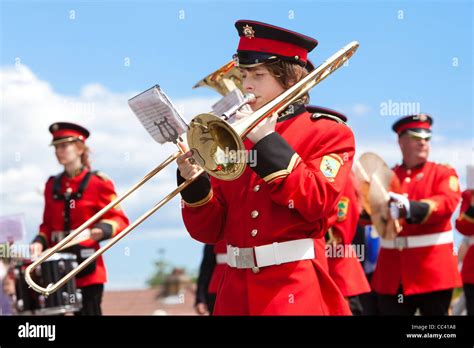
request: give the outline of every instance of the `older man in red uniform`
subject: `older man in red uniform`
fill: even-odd
[[[248,151],[255,151],[257,160],[255,166],[248,166],[242,176],[233,181],[222,181],[203,175],[182,193],[184,203],[183,216],[186,227],[193,238],[206,243],[215,243],[225,238],[227,244],[228,264],[220,284],[214,314],[219,315],[339,315],[351,314],[348,306],[336,285],[327,273],[327,263],[323,252],[324,244],[323,237],[329,226],[328,222],[336,213],[335,207],[341,195],[352,166],[354,151],[354,139],[351,130],[338,118],[330,115],[309,113],[301,100],[291,105],[285,112],[262,121],[249,135],[244,143]],[[236,25],[240,38],[237,58],[243,74],[244,89],[255,94],[257,98],[250,106],[255,110],[274,98],[302,77],[307,63],[307,53],[316,46],[317,41],[309,37],[267,24],[251,21],[238,21]],[[191,177],[200,169],[188,161],[192,154],[191,150],[178,159],[179,169],[178,182]]]
[[[448,165],[443,165],[428,161],[431,133],[432,118],[425,114],[404,117],[393,125],[393,130],[397,133],[404,163],[393,168],[401,183],[401,194],[391,193],[390,213],[393,219],[402,219],[403,230],[395,240],[382,240],[378,262],[372,280],[373,289],[379,296],[379,309],[382,314],[399,315],[413,315],[418,309],[422,315],[447,315],[453,288],[461,286],[461,281],[457,266],[457,259],[454,251],[451,218],[461,197],[456,171]]]
[[[456,227],[458,231],[469,238],[469,247],[463,261],[463,264],[461,273],[466,301],[467,311],[468,315],[474,315],[474,236],[474,190],[470,189],[463,192],[460,214],[456,221]]]
[[[114,183],[101,172],[91,171],[87,156],[88,152],[85,142],[89,135],[88,131],[81,126],[66,122],[60,122],[51,125],[50,130],[53,136],[53,142],[59,162],[64,166],[65,170],[61,173],[48,179],[44,190],[45,202],[43,221],[39,229],[39,234],[34,238],[32,246],[33,253],[38,253],[56,244],[66,236],[71,231],[77,228],[116,198]],[[65,250],[76,254],[79,263],[100,248],[99,242],[114,236],[127,226],[129,222],[120,206],[116,206],[90,227],[91,238]],[[83,307],[80,314],[89,315],[101,315],[100,305],[103,289],[103,285],[107,279],[103,257],[99,256],[96,260],[79,273],[76,278],[76,285],[82,290],[83,302]]]

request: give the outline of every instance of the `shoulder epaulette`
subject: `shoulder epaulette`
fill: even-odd
[[[94,176],[95,175],[101,178],[102,180],[107,181],[111,181],[110,177],[107,176],[104,172],[98,171],[93,171],[91,172]]]
[[[314,113],[310,116],[313,120],[317,120],[323,118],[329,119],[345,125],[347,126],[347,124],[344,120],[339,117],[338,116],[324,113]]]
[[[450,164],[446,163],[440,163],[438,164],[449,169],[453,169],[453,168]]]

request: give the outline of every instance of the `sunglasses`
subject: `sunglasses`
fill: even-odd
[[[418,141],[422,140],[426,140],[427,142],[431,140],[431,136],[428,136],[424,137],[426,136],[421,137],[416,135],[410,134],[409,135],[410,139]]]

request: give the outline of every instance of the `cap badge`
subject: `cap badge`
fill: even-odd
[[[54,131],[57,131],[59,127],[58,124],[54,124],[51,129]]]
[[[251,26],[247,25],[246,24],[243,28],[243,34],[248,38],[254,38],[255,36],[255,32]]]
[[[419,117],[419,119],[422,123],[423,122],[427,121],[427,116],[425,114],[421,114]]]

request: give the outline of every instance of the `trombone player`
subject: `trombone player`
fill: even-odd
[[[287,109],[260,122],[249,134],[244,143],[247,151],[255,151],[256,165],[247,165],[242,176],[234,181],[222,181],[204,174],[182,191],[184,222],[192,238],[212,245],[225,238],[227,244],[227,267],[220,283],[214,311],[214,315],[350,315],[350,310],[340,291],[328,274],[324,250],[324,237],[330,219],[335,219],[335,208],[350,172],[354,154],[354,138],[351,131],[342,121],[331,115],[312,114],[304,108],[308,100],[307,96],[291,104]],[[240,40],[235,58],[243,75],[243,88],[257,97],[250,105],[254,112],[308,74],[308,54],[317,46],[317,41],[310,37],[265,23],[239,19],[235,24]],[[194,152],[188,151],[177,159],[179,185],[201,170],[192,157]]]

